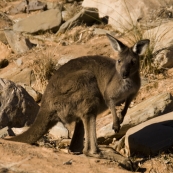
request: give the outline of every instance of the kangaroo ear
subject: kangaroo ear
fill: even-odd
[[[107,32],[106,35],[107,36],[109,40],[111,45],[115,51],[121,52],[127,48],[127,46],[126,46],[121,42],[109,34]]]
[[[146,39],[145,40],[141,40],[136,43],[132,48],[133,52],[137,53],[139,55],[143,55],[148,47],[150,42],[150,40]]]

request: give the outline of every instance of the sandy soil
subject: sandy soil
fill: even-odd
[[[57,151],[53,149],[42,147],[33,146],[26,144],[12,142],[8,142],[0,139],[0,172],[6,172],[11,173],[15,172],[20,173],[55,173],[59,172],[66,173],[72,173],[76,172],[81,173],[79,172],[86,173],[112,173],[114,172],[125,173],[129,171],[124,170],[120,167],[119,167],[117,163],[108,161],[106,160],[100,160],[93,158],[87,157],[84,155],[75,155],[62,153],[61,151]]]

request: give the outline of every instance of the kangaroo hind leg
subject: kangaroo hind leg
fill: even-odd
[[[96,133],[96,115],[92,113],[85,115],[84,118],[82,120],[84,125],[85,135],[85,145],[83,151],[84,154],[88,156],[97,157],[97,158],[100,157],[100,151],[98,147]]]
[[[77,121],[75,125],[75,129],[73,135],[70,145],[69,149],[70,149],[71,152],[80,153],[82,153],[82,151],[84,147],[84,126],[82,121],[80,120],[78,121]]]

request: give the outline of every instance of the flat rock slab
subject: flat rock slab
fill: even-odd
[[[59,28],[59,27],[61,23],[61,11],[58,9],[50,9],[52,10],[47,10],[47,11],[36,14],[33,15],[29,17],[22,20],[21,20],[13,25],[13,30],[16,31],[28,33],[35,33],[41,31],[45,31],[47,30]]]
[[[128,155],[132,155],[136,153],[138,153],[146,155],[157,154],[161,151],[167,149],[173,145],[173,112],[166,114],[152,119],[147,121],[128,130],[125,137],[125,148]]]

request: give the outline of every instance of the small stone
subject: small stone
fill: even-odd
[[[70,159],[69,161],[63,163],[63,165],[72,165],[72,161],[74,160]]]
[[[21,58],[19,58],[16,60],[16,64],[19,66],[21,66],[23,62]]]

